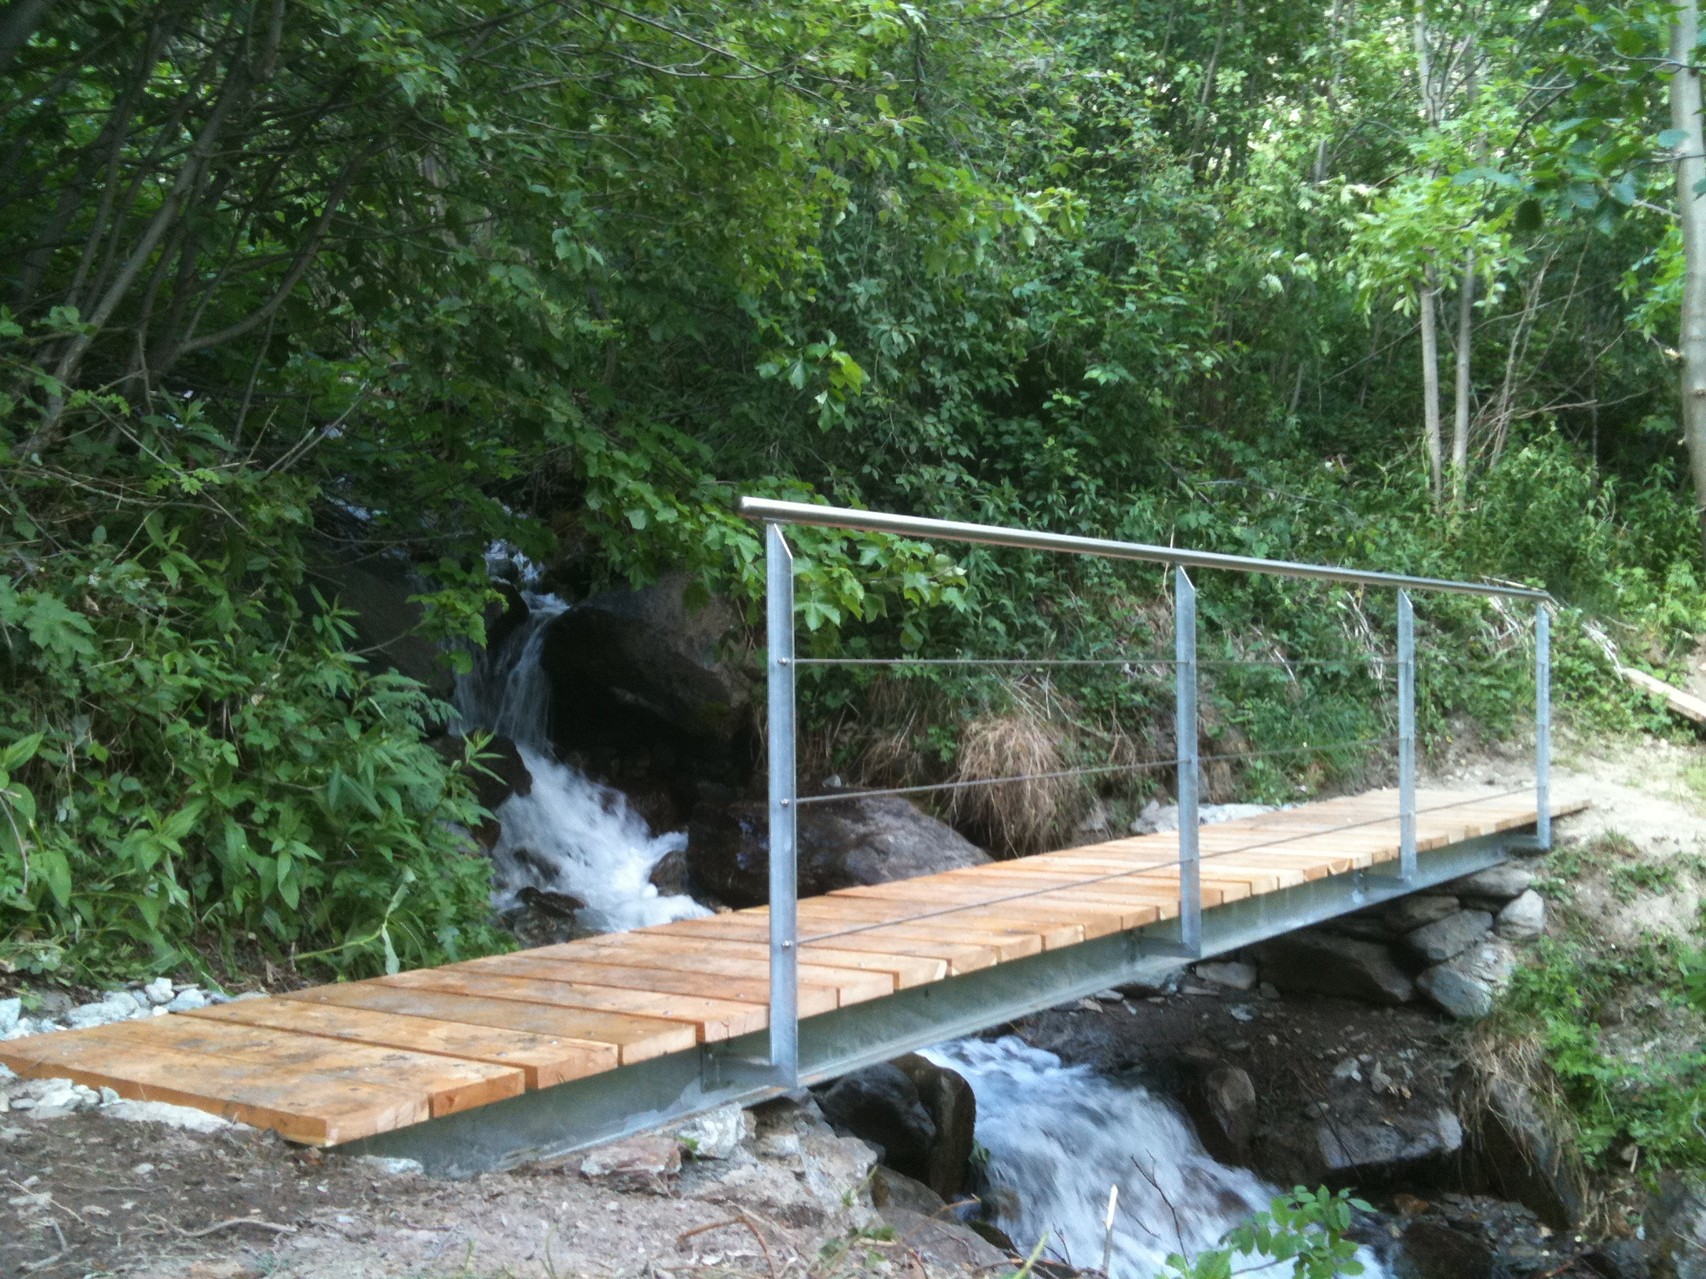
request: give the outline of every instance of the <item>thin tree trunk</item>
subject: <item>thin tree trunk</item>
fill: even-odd
[[[1671,82],[1672,125],[1685,136],[1676,149],[1678,212],[1684,251],[1684,268],[1679,345],[1681,356],[1681,412],[1682,432],[1694,484],[1702,541],[1706,546],[1706,207],[1697,189],[1706,177],[1706,138],[1703,134],[1701,77],[1694,60],[1699,36],[1699,0],[1685,0],[1677,6],[1671,30],[1671,57],[1676,67]]]
[[[1451,459],[1451,487],[1453,504],[1460,507],[1466,498],[1470,412],[1472,332],[1475,289],[1475,250],[1471,248],[1467,251],[1459,290],[1457,338],[1454,366],[1455,388]]]
[[[1442,471],[1442,439],[1436,305],[1437,285],[1434,271],[1430,265],[1419,289],[1420,325],[1422,344],[1424,419],[1431,487],[1436,504],[1443,496]]]

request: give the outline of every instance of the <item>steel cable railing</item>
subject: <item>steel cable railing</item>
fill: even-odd
[[[1523,793],[1527,788],[1416,809],[1416,655],[1411,590],[1535,600],[1536,756],[1535,794],[1538,844],[1549,847],[1550,663],[1548,596],[1543,591],[1501,583],[1475,583],[1351,569],[747,498],[742,513],[765,523],[767,585],[770,947],[769,1079],[790,1088],[798,1083],[798,958],[799,946],[1116,881],[1163,875],[1178,888],[1177,939],[1184,954],[1201,954],[1201,864],[1329,835],[1398,821],[1399,879],[1408,882],[1416,876],[1417,816]],[[1173,567],[1174,655],[1128,654],[1078,658],[983,657],[795,657],[793,563],[784,528],[791,523],[1168,564]],[[1179,811],[1178,857],[1057,884],[934,909],[910,909],[904,918],[861,922],[800,940],[798,929],[796,815],[802,806],[1152,770],[1173,770]],[[797,796],[795,769],[795,680],[798,667],[983,668],[1110,668],[1171,673],[1176,758],[909,786]],[[1218,569],[1397,591],[1397,651],[1315,658],[1197,657],[1196,589],[1190,569]],[[1335,752],[1397,744],[1398,812],[1202,852],[1198,817],[1199,772],[1203,764]],[[1203,755],[1198,750],[1197,680],[1200,668],[1354,668],[1360,665],[1397,674],[1395,735]]]

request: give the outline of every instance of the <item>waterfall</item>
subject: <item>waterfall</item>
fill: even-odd
[[[1217,1245],[1226,1232],[1268,1206],[1278,1191],[1247,1170],[1221,1165],[1207,1154],[1178,1105],[1143,1088],[1098,1075],[1086,1066],[1064,1067],[1059,1058],[1009,1035],[992,1041],[960,1040],[928,1050],[925,1056],[960,1073],[970,1083],[977,1101],[976,1140],[986,1150],[987,1208],[1023,1254],[1047,1236],[1045,1255],[1080,1269],[1101,1267],[1110,1187],[1119,1186],[1110,1274],[1116,1279],[1149,1279],[1162,1273],[1169,1253],[1190,1257]],[[1385,1272],[1365,1248],[1358,1253],[1366,1274],[1377,1279]],[[1278,1263],[1261,1271],[1275,1279],[1290,1275],[1290,1263]],[[1234,1274],[1249,1274],[1253,1258],[1235,1261]]]
[[[494,849],[494,907],[508,910],[527,887],[573,896],[587,904],[575,918],[594,932],[618,931],[709,914],[688,895],[661,896],[649,877],[662,858],[687,846],[683,833],[654,835],[620,792],[597,783],[554,757],[549,736],[550,677],[540,663],[547,626],[568,607],[554,596],[527,594],[528,616],[497,649],[478,656],[472,671],[458,679],[453,702],[462,728],[488,730],[513,740],[532,778],[531,794],[510,796],[494,811],[502,830]]]

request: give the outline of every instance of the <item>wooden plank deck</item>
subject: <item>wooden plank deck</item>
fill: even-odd
[[[768,921],[760,908],[359,982],[343,983],[150,1019],[0,1042],[0,1061],[23,1076],[63,1076],[133,1098],[162,1100],[204,1109],[314,1145],[336,1145],[762,1029],[768,1025]],[[803,1018],[1178,916],[1177,834],[1134,837],[895,883],[840,891],[800,902],[799,1008]],[[1397,859],[1399,837],[1395,790],[1324,801],[1201,829],[1201,884],[1204,909]],[[1428,790],[1418,794],[1418,852],[1532,825],[1536,815],[1532,792],[1478,798]],[[1555,817],[1586,806],[1554,800]]]

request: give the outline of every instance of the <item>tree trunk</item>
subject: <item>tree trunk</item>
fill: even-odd
[[[1459,292],[1459,314],[1454,369],[1455,387],[1451,461],[1451,488],[1453,505],[1461,507],[1466,497],[1470,417],[1471,361],[1474,295],[1475,291],[1475,251],[1471,247],[1466,254]]]
[[[1436,305],[1437,285],[1433,268],[1429,267],[1419,289],[1420,323],[1422,344],[1424,419],[1431,488],[1437,504],[1443,496],[1442,470],[1442,435],[1439,393],[1440,389]]]
[[[1685,0],[1677,6],[1671,32],[1671,55],[1676,68],[1671,81],[1672,125],[1685,136],[1676,149],[1678,212],[1684,251],[1684,269],[1679,346],[1681,357],[1681,413],[1682,432],[1694,485],[1702,542],[1706,546],[1706,207],[1697,189],[1706,178],[1706,138],[1703,134],[1701,82],[1695,59],[1699,24],[1699,0]]]

